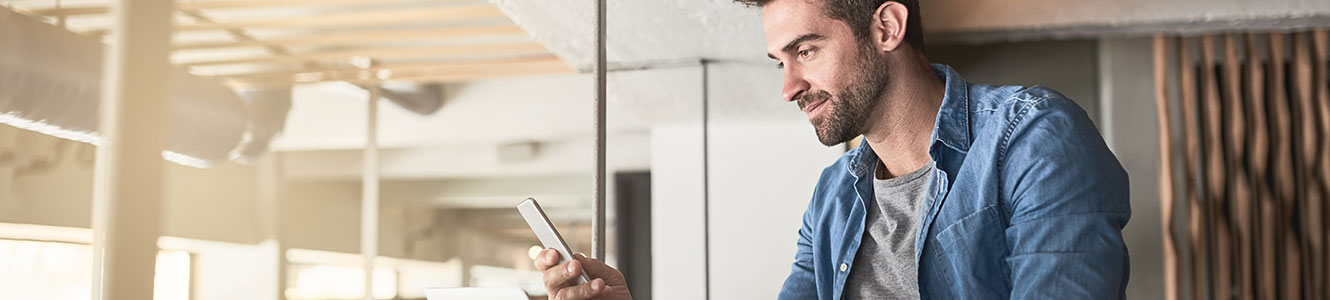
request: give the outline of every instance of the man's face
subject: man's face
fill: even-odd
[[[871,113],[879,105],[877,100],[888,83],[885,62],[866,41],[858,41],[846,23],[827,17],[815,1],[795,0],[777,0],[763,6],[763,20],[769,56],[780,62],[784,71],[784,82],[782,97],[787,101],[795,102],[803,110],[814,127],[820,142],[828,146],[845,142],[863,133]]]

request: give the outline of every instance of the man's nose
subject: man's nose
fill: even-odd
[[[794,101],[809,89],[810,84],[802,78],[801,74],[790,69],[787,69],[785,73],[783,89],[782,90],[782,96],[785,101],[789,102]]]

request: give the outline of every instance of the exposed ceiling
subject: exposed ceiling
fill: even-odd
[[[735,4],[732,0],[658,0],[654,1],[607,1],[607,59],[612,62],[629,63],[705,58],[719,60],[735,60],[757,63],[767,63],[764,47],[764,39],[760,21],[760,10]],[[533,38],[543,43],[552,51],[578,68],[587,68],[593,63],[595,7],[592,0],[557,0],[535,1],[513,0],[489,0],[509,15],[514,22],[527,29]]]
[[[527,35],[497,8],[481,0],[425,1],[421,0],[210,0],[206,1],[182,1],[177,6],[172,62],[188,68],[195,75],[216,78],[237,86],[288,86],[292,84],[336,81],[371,83],[386,80],[404,82],[452,82],[511,76],[572,73],[572,69]],[[9,3],[19,12],[42,17],[47,21],[91,37],[104,37],[110,29],[107,0],[16,0]]]
[[[594,0],[210,0],[181,2],[173,60],[199,75],[218,77],[242,83],[373,81],[380,76],[410,81],[447,82],[444,107],[432,116],[414,115],[395,108],[382,109],[382,144],[388,147],[423,147],[448,144],[493,144],[524,140],[563,140],[590,135],[592,79],[573,70],[590,68],[593,56]],[[651,1],[608,1],[608,57],[612,65],[647,69],[610,74],[610,130],[619,133],[642,132],[657,124],[700,120],[703,89],[698,59],[712,60],[709,92],[713,122],[802,121],[803,116],[778,97],[781,75],[766,58],[759,9],[736,4],[731,0],[659,0]],[[1250,2],[1190,0],[1072,1],[1034,0],[986,4],[957,0],[924,1],[925,23],[931,38],[983,34],[974,40],[1035,38],[1100,26],[1107,28],[1247,19],[1312,18],[1330,13],[1327,1],[1277,0],[1255,7]],[[297,86],[293,111],[284,136],[274,146],[283,150],[353,149],[363,145],[364,94],[344,83],[322,83]],[[106,33],[105,0],[61,0],[57,9],[54,0],[8,0],[4,2],[59,23],[62,15],[70,29],[95,36]],[[361,68],[366,59],[374,64],[367,72]]]

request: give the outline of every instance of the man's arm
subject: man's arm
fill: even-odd
[[[812,232],[810,219],[814,213],[813,206],[811,202],[803,217],[803,222],[798,232],[797,248],[791,273],[787,278],[777,298],[783,300],[806,299],[817,299],[817,293],[815,277],[815,272],[813,268]]]
[[[1121,231],[1130,218],[1128,176],[1084,112],[1066,99],[1049,99],[1025,103],[1027,113],[1006,137],[1007,147],[1002,169],[1004,211],[1010,217],[1005,239],[1011,252],[1007,261],[1011,270],[1012,290],[1011,299],[1122,299],[1128,277],[1129,259]]]

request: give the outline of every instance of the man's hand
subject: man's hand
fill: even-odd
[[[619,271],[602,263],[579,254],[574,254],[574,260],[559,265],[559,253],[552,249],[544,249],[535,260],[534,265],[543,272],[543,278],[550,300],[632,300],[623,275]],[[592,281],[579,285],[572,285],[575,279],[584,271]]]

